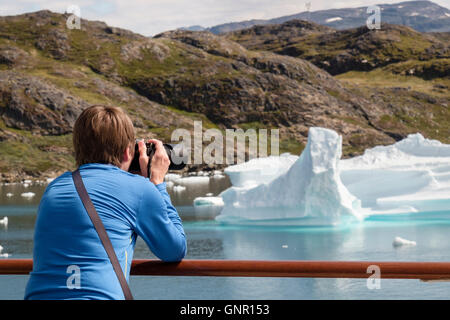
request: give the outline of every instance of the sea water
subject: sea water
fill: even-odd
[[[216,196],[230,185],[229,179],[211,179],[208,183],[187,185],[185,191],[175,192],[169,187],[169,193],[183,220],[188,242],[188,250],[186,259],[303,260],[361,261],[450,261],[450,243],[448,236],[450,232],[450,211],[430,216],[425,212],[399,216],[378,216],[356,223],[339,226],[311,227],[242,226],[224,225],[206,215],[198,216],[192,206],[192,199],[211,193]],[[418,280],[396,280],[382,279],[379,289],[369,289],[366,279],[271,278],[221,277],[168,277],[132,276],[130,280],[131,289],[136,299],[448,299],[450,295],[450,282],[422,282]],[[10,258],[32,258],[33,237],[37,206],[46,186],[17,184],[0,187],[0,219],[7,216],[9,222],[7,228],[0,226],[0,244],[5,252],[11,254]],[[0,299],[22,299],[28,276],[1,275],[0,280]],[[155,258],[140,238],[136,245],[134,259],[150,259]],[[416,246],[393,247],[392,243],[396,236],[416,242]],[[21,193],[31,192],[36,195],[31,198],[22,197]]]

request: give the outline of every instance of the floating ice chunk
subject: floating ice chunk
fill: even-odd
[[[12,193],[7,193],[6,196],[7,197],[9,198],[14,196],[14,194]]]
[[[288,245],[284,244],[283,246],[282,244],[282,248],[288,248]]]
[[[174,186],[174,182],[172,181],[167,181],[166,183],[166,187],[171,188]]]
[[[219,214],[223,207],[224,203],[222,197],[215,197],[209,196],[211,197],[198,197],[193,200],[194,210],[196,216],[204,218],[214,218]]]
[[[21,196],[25,198],[30,199],[34,197],[35,195],[35,193],[31,192],[25,192],[27,193],[22,193]]]
[[[340,160],[342,139],[335,131],[319,128],[310,128],[307,145],[300,157],[288,155],[254,159],[242,164],[226,168],[224,172],[229,176],[233,186],[220,194],[224,201],[224,207],[217,221],[245,224],[335,224],[349,217],[361,220],[368,216],[405,214],[411,216],[421,213],[447,214],[450,209],[450,145],[434,140],[426,139],[420,134],[412,134],[405,139],[389,146],[380,146],[369,149],[361,156],[345,160]]]
[[[241,165],[225,169],[226,174],[231,174],[230,178],[235,181],[232,187],[221,193],[224,203],[224,207],[221,213],[216,219],[222,222],[243,223],[254,222],[272,224],[286,223],[285,224],[329,225],[340,223],[343,217],[360,220],[364,217],[359,211],[360,201],[347,190],[341,181],[339,174],[338,165],[342,150],[342,137],[332,130],[314,127],[309,129],[308,143],[300,157],[284,156],[255,159]],[[268,167],[273,166],[280,168],[274,175],[261,179],[261,175]],[[251,161],[259,166],[258,170],[252,170],[250,166]],[[246,184],[247,180],[251,180],[252,184]],[[254,182],[260,182],[255,187]]]
[[[405,139],[389,146],[380,146],[366,150],[362,156],[340,161],[341,178],[344,184],[351,193],[361,200],[363,209],[367,215],[378,214],[396,214],[403,213],[448,211],[450,207],[450,145],[443,144],[439,141],[426,139],[420,134],[412,134]]]
[[[2,253],[2,252],[4,248],[0,245],[0,258],[7,258],[11,255],[7,253]]]
[[[181,192],[187,189],[185,188],[187,187],[179,185],[175,185],[173,188],[173,191],[176,192]]]
[[[395,237],[392,244],[394,247],[407,246],[416,246],[416,242],[414,241],[407,240],[400,237]]]
[[[28,183],[24,183],[23,185],[26,189],[27,187],[28,189],[29,185]]]
[[[197,206],[221,206],[221,208],[224,204],[222,197],[215,197],[209,196],[207,197],[198,197],[193,200],[193,203],[194,207]]]
[[[7,216],[1,219],[0,220],[0,225],[2,225],[6,227],[8,226],[8,218]]]
[[[165,181],[174,181],[181,178],[181,175],[172,173],[167,173],[165,177]]]
[[[175,180],[174,182],[181,185],[185,185],[202,184],[208,184],[210,179],[209,177],[201,176],[191,176],[189,177],[185,177]]]

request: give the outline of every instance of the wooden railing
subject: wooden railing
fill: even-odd
[[[450,262],[390,262],[380,261],[376,262],[360,261],[284,261],[242,260],[191,260],[187,259],[177,263],[167,263],[156,260],[132,260],[131,275],[152,276],[203,276],[226,277],[291,277],[314,278],[367,278],[371,276],[374,269],[378,270],[380,279],[418,279],[426,281],[450,280]],[[32,271],[33,263],[32,259],[5,259],[0,261],[0,274],[7,275],[25,275]]]

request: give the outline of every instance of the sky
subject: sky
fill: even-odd
[[[306,11],[306,3],[311,2],[310,10],[315,11],[335,8],[356,7],[363,7],[377,4],[398,3],[402,0],[342,0],[338,1],[322,0],[108,0],[72,0],[68,1],[62,0],[0,0],[0,16],[13,15],[47,9],[56,12],[63,13],[71,6],[75,5],[79,7],[81,17],[85,19],[103,21],[112,26],[127,29],[147,36],[151,36],[164,31],[195,25],[200,25],[204,27],[209,27],[224,23],[255,19],[269,19]],[[433,2],[450,9],[450,0],[434,0]]]

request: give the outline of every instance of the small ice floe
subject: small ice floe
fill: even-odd
[[[174,182],[172,181],[167,181],[166,184],[167,189],[168,188],[172,188],[174,186]]]
[[[392,244],[394,247],[407,246],[415,246],[417,242],[409,240],[401,238],[402,237],[395,237]]]
[[[0,225],[7,227],[8,225],[8,218],[7,216],[1,219],[0,220]]]
[[[181,175],[180,174],[168,173],[165,177],[165,181],[174,181],[181,178]]]
[[[179,185],[175,185],[173,188],[173,191],[176,192],[181,192],[187,189],[185,188],[187,187]]]
[[[25,198],[30,199],[34,197],[35,195],[35,193],[31,192],[25,192],[27,193],[22,193],[21,196]]]
[[[224,206],[223,199],[220,197],[206,196],[208,197],[198,197],[193,200],[194,211],[196,216],[202,218],[213,218],[217,216],[220,212]]]
[[[5,226],[3,227],[8,228],[8,217],[4,217],[3,219],[0,219],[0,226]]]
[[[14,196],[14,194],[9,192],[10,193],[5,194],[7,195],[5,196],[9,198]]]
[[[2,254],[3,248],[0,244],[0,258],[7,258],[11,255],[7,253],[3,253]]]
[[[283,244],[285,245],[281,245],[283,246],[281,247],[285,249],[289,247],[288,246],[287,244]]]
[[[27,188],[32,184],[32,180],[26,179],[28,180],[23,180],[22,184],[23,186],[23,187]]]
[[[206,197],[198,197],[193,200],[193,203],[194,207],[203,206],[218,206],[222,207],[224,204],[222,197],[216,197],[208,196]]]
[[[187,185],[204,184],[208,184],[210,180],[209,177],[205,176],[190,176],[188,177],[184,177],[176,180],[176,183],[182,185]]]

